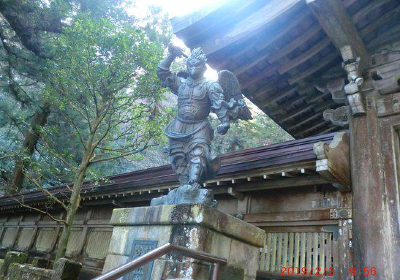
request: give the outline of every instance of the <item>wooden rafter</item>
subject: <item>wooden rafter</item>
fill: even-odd
[[[279,66],[278,73],[283,74],[296,67],[313,57],[325,48],[331,44],[331,42],[329,38],[325,38],[309,49],[294,59],[289,61],[281,66],[280,68]]]
[[[374,0],[368,5],[356,12],[352,17],[353,22],[357,23],[358,22],[372,11],[391,1],[392,0]]]
[[[283,98],[292,94],[298,90],[298,89],[297,85],[296,87],[290,87],[288,90],[279,92],[276,94],[266,99],[265,102],[260,103],[263,104],[260,106],[264,107],[268,106],[273,103]]]
[[[362,37],[364,37],[368,35],[372,32],[373,32],[378,28],[384,25],[397,16],[400,12],[400,6],[397,7],[389,11],[381,17],[378,18],[363,28],[361,29],[360,33]]]
[[[301,81],[307,78],[316,72],[317,72],[339,57],[339,53],[337,52],[333,52],[325,57],[320,61],[316,63],[311,66],[305,71],[299,73],[293,77],[288,80],[288,83],[292,85]]]
[[[265,50],[269,45],[278,40],[288,32],[300,24],[306,17],[311,15],[307,12],[302,14],[293,20],[291,20],[283,26],[284,30],[278,30],[280,31],[273,34],[269,34],[268,30],[270,22],[264,26],[264,32],[259,32],[262,34],[268,34],[268,37],[263,36],[261,37],[259,36],[255,38],[244,48],[242,48],[237,52],[234,53],[234,56],[238,57],[242,56],[250,50],[255,48],[259,51]],[[277,4],[281,1],[275,1],[275,5],[271,2],[271,6],[287,6],[293,8],[297,4],[301,2],[297,0],[290,0],[286,2],[288,3],[283,3]],[[221,63],[221,68],[226,67],[228,62]],[[268,13],[261,16],[260,12],[261,19],[264,16],[268,16]]]
[[[287,55],[303,44],[309,40],[318,33],[321,29],[320,25],[313,25],[302,34],[285,46],[269,57],[268,56],[268,61],[271,63],[277,61],[283,57]]]
[[[302,120],[303,121],[297,122],[292,123],[294,124],[288,125],[288,129],[292,131],[293,130],[303,125],[308,123],[309,122],[313,121],[318,118],[320,118],[322,117],[322,113],[314,114],[316,113],[311,113],[311,114]]]

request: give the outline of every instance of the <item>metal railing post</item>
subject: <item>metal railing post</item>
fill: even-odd
[[[214,266],[213,271],[212,280],[218,280],[219,278],[220,265],[219,263],[215,263]]]

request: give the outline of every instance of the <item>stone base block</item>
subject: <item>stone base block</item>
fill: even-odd
[[[120,209],[115,209],[111,221],[114,226],[113,234],[103,272],[108,271],[121,265],[167,243],[172,243],[188,248],[209,253],[216,256],[227,259],[228,264],[222,269],[220,279],[238,280],[243,279],[255,279],[259,260],[260,248],[264,246],[265,238],[265,232],[258,228],[243,221],[204,205],[193,204],[195,205],[170,205]],[[153,280],[168,279],[210,279],[212,272],[212,265],[185,257],[178,253],[170,253],[139,269],[126,276],[122,280],[133,279]]]

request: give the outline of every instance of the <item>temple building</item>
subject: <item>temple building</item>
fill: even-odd
[[[190,48],[201,47],[207,55],[210,66],[217,70],[229,69],[238,77],[243,94],[292,136],[296,140],[221,155],[222,166],[217,177],[204,183],[204,187],[213,189],[220,210],[266,231],[265,246],[260,250],[257,279],[311,279],[296,273],[288,274],[290,268],[296,270],[321,268],[325,275],[314,276],[319,279],[399,279],[400,239],[400,157],[400,2],[396,0],[233,0],[209,7],[189,15],[172,19],[173,32]],[[165,194],[179,183],[170,165],[159,167],[111,176],[108,181],[97,186],[88,182],[83,187],[81,204],[67,248],[67,256],[82,263],[84,267],[80,279],[90,279],[101,273],[107,256],[113,228],[109,222],[114,208],[149,206],[151,199]],[[27,252],[31,256],[54,257],[62,225],[47,217],[22,207],[15,199],[5,196],[0,198],[0,257],[10,250]],[[36,207],[46,207],[48,199],[40,190],[23,193],[24,203]],[[71,194],[66,185],[48,189],[61,200]],[[61,218],[65,213],[59,208],[50,209],[53,216]]]

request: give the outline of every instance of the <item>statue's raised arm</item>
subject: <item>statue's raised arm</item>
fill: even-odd
[[[213,206],[217,203],[213,199],[212,191],[207,189],[200,189],[204,182],[217,174],[220,166],[219,159],[211,155],[211,142],[214,136],[214,132],[208,120],[209,115],[211,111],[217,115],[221,123],[217,128],[218,133],[225,134],[230,127],[230,122],[239,119],[247,120],[252,117],[244,101],[240,89],[239,83],[234,75],[228,71],[220,71],[218,81],[213,81],[204,77],[207,59],[201,48],[193,49],[186,61],[186,75],[181,76],[170,71],[171,64],[177,57],[185,56],[181,49],[170,44],[168,48],[168,54],[159,64],[157,71],[158,76],[162,81],[164,86],[170,88],[178,97],[178,112],[176,118],[166,127],[165,132],[169,139],[169,157],[173,170],[177,173],[180,183],[179,188],[173,190],[166,196],[152,200],[152,205],[167,204],[201,203]]]
[[[176,73],[171,72],[170,69],[171,65],[176,58],[179,57],[183,57],[181,56],[188,57],[184,54],[182,49],[176,46],[172,45],[172,43],[171,42],[168,46],[168,53],[166,57],[159,63],[157,70],[157,74],[160,79],[162,82],[164,87],[169,87],[174,94],[177,94],[178,89],[180,84],[180,80]]]

